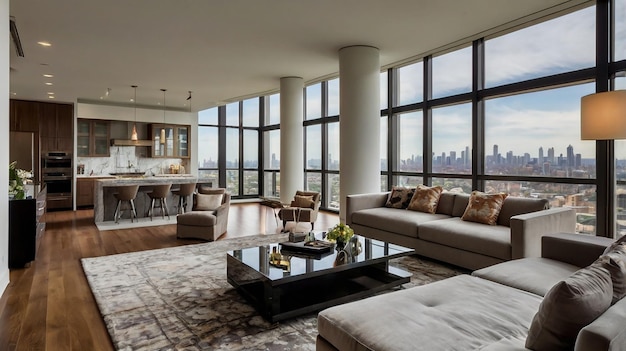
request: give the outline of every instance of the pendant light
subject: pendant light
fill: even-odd
[[[134,88],[134,101],[133,99],[134,105],[134,122],[132,131],[131,138],[132,141],[136,141],[138,140],[138,136],[136,126],[137,117],[136,116],[137,113],[136,108],[136,103],[137,95],[136,93],[137,89],[137,85],[133,85],[132,88]]]
[[[165,144],[165,108],[166,110],[165,103],[165,95],[166,89],[161,89],[161,90],[163,93],[163,124],[162,128],[160,132],[160,142],[161,144]]]

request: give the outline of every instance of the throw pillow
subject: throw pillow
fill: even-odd
[[[394,186],[387,201],[385,205],[386,207],[402,209],[406,209],[408,206],[414,194],[415,188],[398,187]]]
[[[419,185],[415,190],[414,194],[407,209],[417,211],[429,213],[433,214],[436,213],[437,208],[440,196],[443,190],[442,186],[436,186],[430,187],[423,185]]]
[[[477,191],[473,191],[470,196],[468,204],[461,218],[462,220],[494,225],[496,224],[498,217],[507,194],[503,193],[491,194],[487,194]]]
[[[314,208],[315,204],[313,200],[313,196],[297,195],[294,196],[294,200],[292,203],[292,207],[310,208]]]
[[[222,203],[223,194],[195,194],[195,202],[193,210],[204,211],[213,211],[217,209]]]
[[[612,288],[611,279],[607,270],[597,266],[592,265],[579,270],[563,281],[559,282],[548,291],[532,321],[526,341],[526,347],[533,350],[573,350],[577,336],[580,330],[606,311],[610,305],[612,297]]]
[[[606,269],[610,273],[613,289],[613,295],[612,304],[613,304],[622,299],[626,294],[626,244],[621,244],[616,246],[610,251],[599,257],[594,263],[594,264]]]
[[[603,254],[605,254],[611,251],[618,246],[622,244],[626,244],[626,234],[618,239],[610,245],[604,250]]]

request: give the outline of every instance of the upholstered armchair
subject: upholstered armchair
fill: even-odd
[[[200,188],[193,196],[193,204],[192,211],[182,214],[177,215],[177,238],[195,238],[213,241],[226,232],[227,228],[229,208],[231,196],[222,188]]]
[[[279,218],[283,221],[283,229],[288,221],[303,222],[310,222],[313,230],[314,228],[314,222],[316,221],[320,205],[320,192],[301,191],[297,191],[289,206],[281,209],[278,214]]]

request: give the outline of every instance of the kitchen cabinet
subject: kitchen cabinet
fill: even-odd
[[[40,104],[29,101],[17,100],[10,100],[10,131],[29,132],[39,132],[39,110]]]
[[[152,157],[159,158],[190,158],[189,145],[189,134],[190,126],[186,125],[153,124],[152,124],[150,126],[150,132],[152,143]],[[165,133],[161,133],[163,129]],[[164,139],[160,138],[164,135]]]
[[[81,207],[92,206],[94,205],[94,188],[95,180],[92,178],[77,178],[77,184],[76,203],[77,207]]]
[[[46,187],[38,193],[36,198],[9,201],[9,268],[21,268],[35,259],[38,245],[45,230],[44,216],[46,207]]]
[[[110,125],[108,121],[99,120],[77,119],[77,156],[102,157],[109,157],[110,155],[109,147],[110,129]]]
[[[65,104],[41,103],[39,103],[39,131],[41,143],[41,150],[43,154],[49,151],[63,151],[68,153],[72,153],[73,147],[73,105]]]

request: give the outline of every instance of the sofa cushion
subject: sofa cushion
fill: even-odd
[[[472,275],[536,294],[543,296],[557,283],[565,279],[581,268],[580,267],[570,264],[551,259],[535,257],[531,257],[504,262],[474,271]]]
[[[621,244],[613,246],[613,248],[598,258],[594,264],[606,269],[610,273],[613,289],[613,295],[612,304],[616,303],[619,300],[626,296],[626,244]]]
[[[423,185],[419,185],[415,190],[414,194],[407,209],[417,211],[434,214],[437,209],[440,196],[443,190],[442,186],[436,186],[430,187]]]
[[[454,205],[455,197],[455,193],[445,191],[441,193],[437,207],[436,213],[439,214],[445,214],[449,216],[452,216]]]
[[[194,194],[194,203],[193,210],[202,211],[214,211],[222,204],[223,194]]]
[[[441,214],[430,214],[421,212],[382,207],[357,211],[353,213],[351,219],[352,223],[395,233],[415,238],[417,238],[418,232],[418,225],[431,221],[435,221],[450,218],[449,216]]]
[[[414,194],[415,188],[410,188],[394,186],[385,205],[385,206],[390,208],[405,209],[407,208]]]
[[[491,225],[496,225],[498,217],[502,207],[502,205],[508,194],[501,193],[495,194],[488,194],[477,191],[473,191],[470,197],[468,205],[462,217],[461,218],[466,221],[476,222]]]
[[[578,333],[584,327],[593,321],[610,307],[612,296],[612,285],[610,276],[607,270],[594,265],[579,270],[566,279],[556,284],[545,296],[531,324],[526,342],[526,347],[535,350],[573,350]]]
[[[545,199],[529,198],[515,197],[509,196],[504,200],[497,222],[499,225],[510,226],[510,218],[513,216],[544,210],[550,208],[549,201]]]
[[[461,193],[456,193],[454,199],[454,203],[452,213],[452,217],[461,217],[464,213],[468,205],[470,196],[469,194]]]
[[[191,226],[208,227],[215,225],[217,220],[216,216],[211,213],[213,212],[205,211],[194,211],[181,214],[177,215],[177,223],[179,224]]]
[[[451,218],[438,220],[420,224],[418,234],[418,238],[424,240],[476,253],[498,258],[504,260],[511,260],[510,228],[496,225],[492,226],[479,223],[464,221],[457,217]]]
[[[522,338],[526,336],[532,317],[539,305],[541,298],[536,295],[468,275],[460,275],[455,277],[416,287],[380,295],[363,300],[336,306],[320,312],[318,316],[318,331],[321,336],[340,350],[478,350],[505,338]]]

